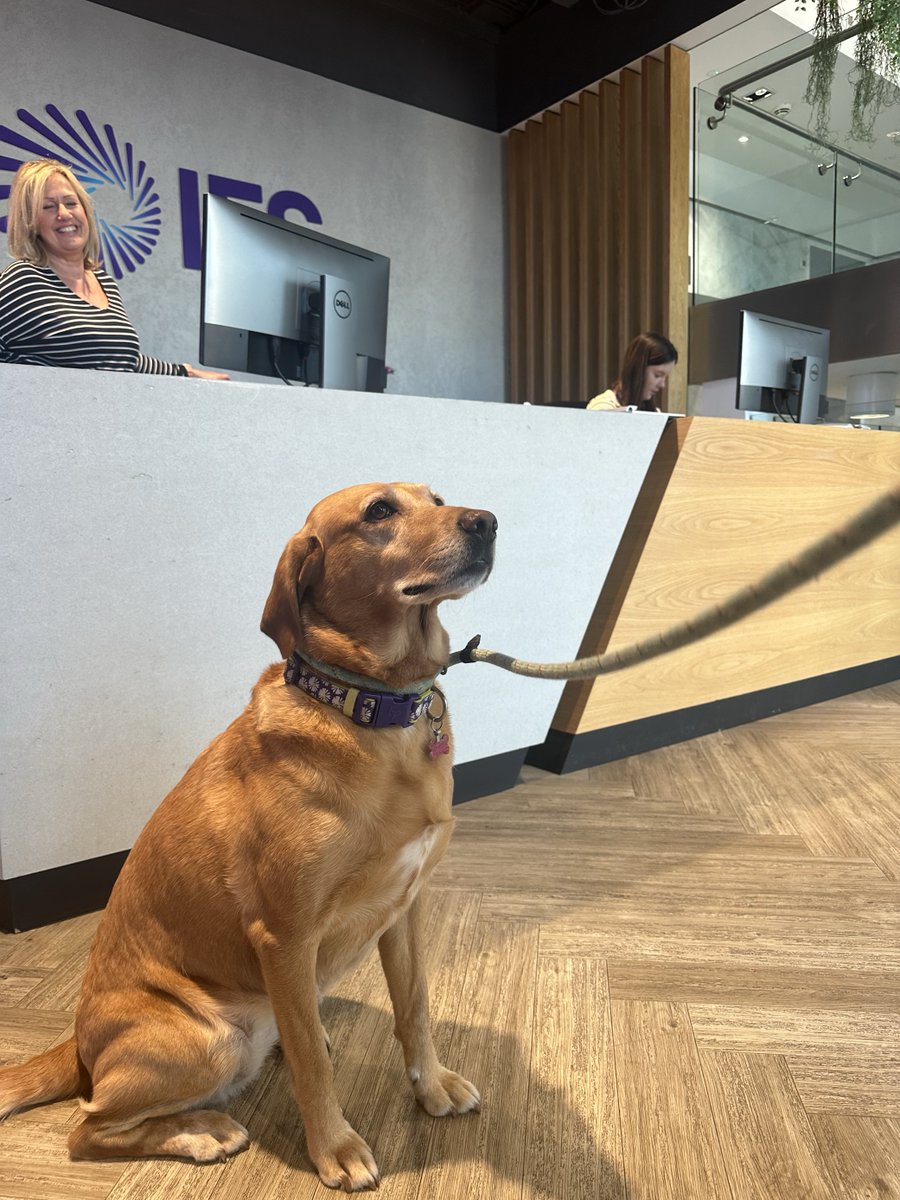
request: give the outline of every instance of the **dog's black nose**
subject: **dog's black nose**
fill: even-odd
[[[486,544],[495,542],[498,525],[497,520],[493,513],[486,510],[469,510],[459,518],[458,525],[466,532],[478,537]]]

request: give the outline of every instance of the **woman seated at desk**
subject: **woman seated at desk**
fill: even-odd
[[[99,266],[99,239],[91,201],[73,172],[66,165],[47,158],[21,164],[13,180],[9,201],[8,238],[10,255],[16,260],[0,273],[0,362],[185,376],[224,380],[228,375],[157,359],[141,353],[137,333],[128,318],[115,281]]]
[[[622,411],[626,409],[634,409],[640,411],[660,411],[655,398],[665,386],[678,358],[677,350],[668,339],[658,333],[644,332],[634,338],[626,350],[619,378],[610,388],[591,399],[586,406],[588,410],[601,410]]]

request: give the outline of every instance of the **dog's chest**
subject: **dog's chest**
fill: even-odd
[[[353,967],[372,949],[379,938],[412,903],[442,855],[450,836],[452,821],[429,824],[417,835],[389,854],[381,854],[360,886],[353,889],[335,914],[328,935],[320,946],[317,972],[320,988],[325,992],[334,981]]]
[[[435,852],[442,826],[431,824],[419,836],[405,844],[395,856],[392,868],[387,873],[386,884],[389,894],[394,890],[397,894],[397,901],[402,904],[411,903],[421,887],[435,861]]]

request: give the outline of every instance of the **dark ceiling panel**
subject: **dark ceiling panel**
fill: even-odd
[[[244,0],[91,0],[91,2],[267,58],[358,88],[495,131],[506,130],[732,6],[719,0],[694,0],[685,6],[666,0],[254,0],[250,5]]]
[[[540,8],[528,20],[517,23],[501,38],[498,65],[500,129],[508,129],[590,85],[734,6],[733,0],[692,0],[687,4],[674,4],[669,0],[580,0],[568,8],[555,3]]]
[[[400,0],[251,0],[90,0],[96,4],[245,51],[377,94],[489,129],[497,129],[497,29],[434,0],[413,4]]]

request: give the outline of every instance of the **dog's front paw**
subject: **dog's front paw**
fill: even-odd
[[[460,1075],[440,1066],[437,1072],[430,1080],[410,1072],[414,1093],[419,1104],[432,1116],[445,1116],[480,1110],[481,1100],[478,1090],[473,1084]]]
[[[375,1189],[380,1185],[379,1173],[371,1149],[362,1137],[345,1121],[345,1129],[326,1147],[309,1145],[309,1151],[322,1183],[329,1187],[350,1192]]]

